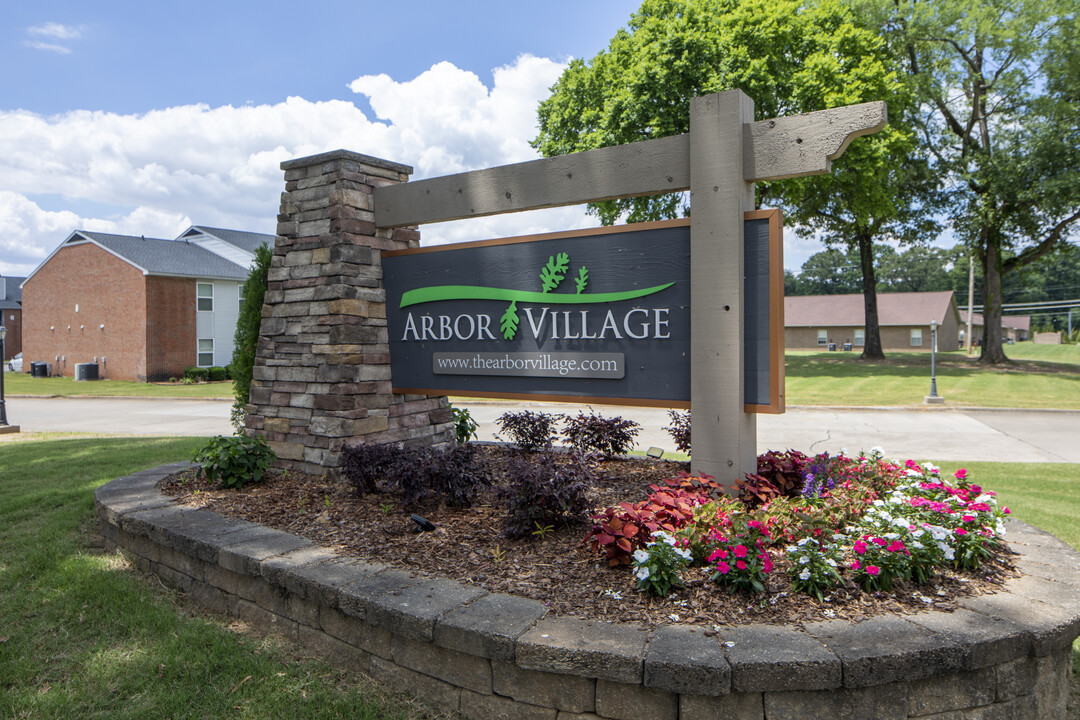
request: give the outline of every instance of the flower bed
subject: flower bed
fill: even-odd
[[[789,589],[824,600],[834,588],[852,582],[867,592],[889,592],[897,581],[924,585],[947,567],[974,571],[1001,551],[1008,507],[998,507],[994,493],[970,482],[964,469],[948,482],[931,463],[886,461],[879,449],[858,457],[820,455],[813,458],[795,452],[762,456],[758,474],[743,481],[739,498],[724,497],[718,484],[710,477],[680,477],[652,487],[653,492],[645,502],[612,507],[594,516],[595,524],[586,539],[614,565],[631,564],[640,589],[663,597],[684,585],[681,572],[691,564],[712,566],[711,580],[729,591],[765,592],[767,576],[780,566],[788,575]]]

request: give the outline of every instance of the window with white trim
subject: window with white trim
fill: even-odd
[[[861,347],[865,346],[865,329],[856,329],[854,332],[854,346]]]
[[[214,363],[214,339],[198,339],[197,367],[211,367]]]
[[[238,285],[238,315],[242,315],[244,310],[245,299],[244,290],[244,283]]]
[[[910,345],[913,347],[921,347],[923,343],[922,328],[914,328],[910,330]]]
[[[213,285],[210,283],[197,283],[197,309],[200,311],[213,311]]]
[[[817,331],[817,344],[822,346],[827,345],[828,341],[828,331],[823,329]]]

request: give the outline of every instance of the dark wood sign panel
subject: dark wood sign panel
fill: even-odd
[[[394,392],[676,407],[690,407],[689,221],[681,220],[382,253]],[[770,244],[771,229],[779,230],[779,212],[773,210],[746,221],[747,267],[754,270],[746,292],[765,307],[753,309],[753,321],[764,325],[747,335],[747,410],[768,411],[776,382],[772,376],[771,313],[778,303],[770,301]]]

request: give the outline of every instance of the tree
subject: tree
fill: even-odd
[[[272,250],[265,243],[255,250],[255,256],[251,269],[242,289],[243,303],[238,317],[236,330],[234,336],[234,348],[230,368],[233,379],[235,401],[232,409],[231,420],[238,433],[243,426],[245,407],[249,403],[255,356],[260,330],[263,302],[268,283],[268,275],[272,257]]]
[[[688,132],[690,98],[737,87],[754,99],[758,120],[873,100],[887,100],[893,117],[905,118],[911,95],[893,67],[888,45],[873,32],[857,25],[853,11],[837,0],[645,0],[626,28],[618,31],[606,49],[588,62],[573,60],[539,109],[540,132],[532,145],[548,156]],[[827,243],[864,249],[860,264],[867,301],[865,358],[881,358],[871,247],[875,238],[885,233],[900,240],[927,230],[931,213],[911,214],[912,201],[927,185],[928,172],[910,157],[915,139],[904,123],[898,123],[873,136],[857,140],[836,163],[832,175],[759,185],[759,199],[779,202],[794,225],[809,233],[823,233]],[[634,222],[668,218],[689,213],[685,193],[601,202],[589,207],[607,225],[621,218]]]
[[[900,252],[886,253],[878,258],[878,290],[882,292],[919,292],[949,290],[954,290],[949,272],[951,268],[962,265],[964,284],[962,288],[963,293],[967,292],[967,270],[968,266],[966,255],[962,250],[914,245]]]
[[[1074,2],[1062,0],[868,0],[881,16],[883,25],[904,43],[907,66],[926,111],[919,121],[926,148],[933,154],[934,168],[950,189],[949,215],[953,229],[975,255],[983,271],[982,298],[985,318],[981,362],[995,364],[1007,361],[1001,342],[1003,279],[1075,238],[1080,212],[1080,46]]]
[[[844,252],[838,249],[827,249],[811,256],[805,261],[795,281],[795,294],[802,295],[853,294],[861,291],[861,277],[858,253]]]

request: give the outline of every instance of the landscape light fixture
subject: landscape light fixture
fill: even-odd
[[[418,532],[427,532],[436,530],[436,526],[428,520],[417,514],[411,514],[410,519],[416,524]]]
[[[660,459],[665,451],[661,448],[653,446],[646,451],[646,455],[651,458]]]

